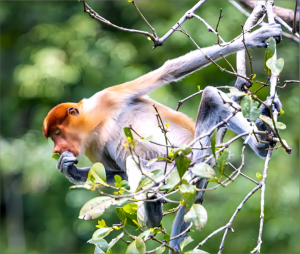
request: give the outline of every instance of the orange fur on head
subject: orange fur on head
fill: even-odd
[[[62,103],[53,108],[48,114],[46,118],[44,119],[43,128],[43,133],[46,138],[48,138],[49,137],[52,130],[63,122],[66,118],[68,114],[67,110],[72,107],[77,108],[78,108],[79,104],[80,103]]]

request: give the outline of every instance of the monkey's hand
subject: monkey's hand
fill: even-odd
[[[282,105],[278,96],[276,94],[274,99],[272,96],[267,97],[267,99],[264,103],[271,106],[272,103],[272,112],[277,112],[280,114],[279,112],[282,110]],[[259,131],[268,131],[270,134],[271,132],[271,131],[265,123],[259,118],[258,118],[255,123]],[[261,111],[261,115],[264,115],[268,117],[271,117],[269,108],[267,108],[263,103],[260,107]]]
[[[275,137],[275,136],[264,122],[259,118],[258,118],[255,123],[258,130],[261,131],[267,131],[268,137],[266,137],[262,135],[257,135],[259,140],[272,142],[272,138]],[[280,101],[277,95],[276,94],[274,99],[273,101],[273,97],[267,97],[267,99],[265,102],[266,105],[271,105],[272,103],[272,111],[275,112],[279,112],[282,108],[281,102]],[[269,147],[269,144],[266,144],[260,142],[256,144],[256,148],[257,148],[259,152],[257,153],[262,157],[266,157],[268,152],[267,148]],[[260,107],[261,111],[261,115],[264,115],[270,117],[270,112],[268,108],[264,105],[262,104]]]
[[[272,23],[267,25],[266,25],[257,30],[250,34],[251,35],[247,38],[246,36],[246,44],[248,48],[263,47],[267,48],[267,43],[265,42],[268,38],[272,37],[275,39],[276,43],[280,43],[282,39],[281,36],[281,32],[282,32],[280,24]]]
[[[78,161],[76,157],[71,152],[67,151],[66,151],[61,154],[61,155],[57,162],[56,166],[59,171],[66,176],[67,179],[71,182],[75,184],[83,184],[87,179],[88,173],[90,169],[91,168],[79,168],[74,165],[78,163]]]

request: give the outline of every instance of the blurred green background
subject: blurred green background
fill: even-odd
[[[167,60],[178,57],[196,48],[183,33],[174,33],[162,46],[152,51],[152,42],[142,35],[121,32],[91,19],[84,13],[82,4],[77,1],[5,1],[1,1],[0,17],[1,23],[1,247],[1,253],[93,253],[94,246],[86,243],[96,229],[97,221],[85,221],[77,219],[81,206],[97,194],[84,190],[69,190],[70,183],[55,169],[55,161],[51,158],[53,145],[51,140],[46,140],[42,134],[42,122],[48,111],[57,104],[64,102],[78,102],[84,97],[89,97],[99,90],[128,81],[159,67]],[[267,180],[262,253],[299,253],[299,247],[299,106],[299,84],[289,84],[286,88],[278,91],[285,113],[279,119],[287,125],[287,130],[281,131],[282,136],[293,150],[290,156],[281,149],[274,151]],[[241,177],[227,187],[205,193],[203,204],[208,213],[208,223],[201,232],[195,231],[191,233],[195,240],[187,249],[191,248],[213,231],[227,223],[240,202],[255,185],[251,182]],[[234,85],[235,77],[222,72],[212,65],[178,82],[159,89],[149,96],[172,108],[176,108],[177,102],[195,92],[199,84],[202,89],[206,86]],[[229,233],[225,245],[224,253],[249,253],[256,245],[259,225],[260,207],[260,190],[246,204],[235,219],[233,226],[235,233]],[[142,1],[137,4],[161,37],[190,8],[194,5],[195,1]],[[224,16],[219,25],[220,34],[227,42],[242,32],[239,24],[243,24],[247,18],[226,1],[208,1],[196,12],[215,28],[219,14],[222,7]],[[150,31],[135,9],[133,5],[125,1],[91,1],[87,2],[100,14],[119,26]],[[282,43],[278,45],[278,57],[284,58],[285,66],[280,78],[282,84],[285,79],[298,79],[299,59],[298,43],[284,37]],[[211,46],[216,40],[216,35],[207,32],[206,27],[199,20],[193,19],[186,22],[183,26],[201,47]],[[255,179],[256,172],[262,173],[264,162],[247,147],[245,173]],[[267,76],[263,69],[264,48],[252,51],[254,71],[258,80],[266,80]],[[183,104],[180,110],[195,119],[201,97],[196,97]],[[213,253],[217,252],[223,233],[218,233],[203,246],[203,250]],[[230,148],[234,155],[233,164],[239,165],[242,140]],[[110,225],[119,221],[114,213],[113,207],[101,217]],[[113,249],[113,253],[124,253],[127,245],[120,240]],[[276,1],[276,5],[293,9],[294,1]],[[174,214],[163,219],[164,226],[170,231]],[[265,99],[269,92],[267,87],[259,91],[260,98]],[[80,160],[81,167],[92,164],[83,156]],[[107,236],[108,241],[121,232],[114,232]],[[235,55],[227,58],[235,67]],[[148,242],[148,249],[159,245]],[[227,68],[225,61],[219,61],[220,65]],[[228,133],[226,139],[232,137],[233,133]],[[255,84],[252,90],[256,90],[259,86]]]

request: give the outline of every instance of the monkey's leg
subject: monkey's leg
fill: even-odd
[[[141,158],[134,157],[130,155],[127,158],[126,163],[126,167],[128,175],[128,181],[132,191],[136,191],[137,188],[142,177],[141,171],[142,169],[144,173],[148,173],[152,171],[157,169],[164,170],[165,166],[165,162],[154,162],[151,166],[147,166],[148,161]],[[161,199],[154,202],[146,202],[139,208],[138,213],[139,218],[143,221],[141,226],[146,226],[150,228],[159,226],[163,216],[162,203],[165,202]],[[150,191],[149,192],[148,199],[157,199],[158,197],[157,195]],[[145,193],[136,197],[138,199],[142,199],[146,198]],[[174,166],[170,163],[167,167],[167,172],[171,170]],[[141,169],[137,166],[136,161],[139,161]],[[161,179],[157,178],[156,181],[162,180],[163,176],[161,176]],[[153,187],[154,190],[158,187]]]
[[[196,123],[195,138],[205,134],[211,130],[214,126],[229,117],[234,110],[229,104],[225,103],[218,92],[218,90],[212,87],[206,87],[203,94],[198,113]],[[242,113],[238,113],[228,121],[228,125],[224,125],[219,127],[220,132],[223,127],[230,129],[236,133],[239,134],[247,132],[252,133],[252,128],[247,120],[243,117]],[[184,213],[185,206],[182,206],[177,213],[173,224],[171,236],[172,238],[184,231],[189,226],[190,225],[184,222],[184,218],[185,212]],[[255,153],[261,157],[266,157],[268,144],[258,143],[252,134],[248,142],[249,146],[253,149]],[[192,160],[203,157],[199,162],[203,161],[206,154],[211,154],[211,150],[194,150],[193,156]],[[178,250],[180,249],[179,245],[181,241],[183,241],[187,234],[183,234],[180,238],[173,239],[169,244]],[[195,143],[194,147],[209,146],[210,144],[210,137],[206,136],[200,140],[200,142]],[[205,189],[207,185],[206,179],[201,179],[197,184],[197,188],[201,189]],[[272,103],[278,112],[281,108],[281,104],[277,96]],[[198,192],[197,195],[196,203],[202,203],[204,192]],[[259,130],[265,130],[268,128],[258,119],[257,122]],[[269,115],[269,111],[265,106],[261,106],[262,114]],[[267,103],[271,102],[273,98],[268,98],[266,102]],[[259,140],[264,138],[259,136]],[[212,159],[212,164],[216,163]],[[242,138],[247,138],[247,135]]]

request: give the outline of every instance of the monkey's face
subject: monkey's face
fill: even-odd
[[[48,138],[49,137],[53,140],[54,146],[53,153],[62,153],[66,151],[70,151],[76,156],[84,153],[84,141],[86,138],[84,127],[85,126],[83,117],[80,113],[80,103],[63,103],[53,108],[48,114],[44,121],[43,130],[44,136]]]

